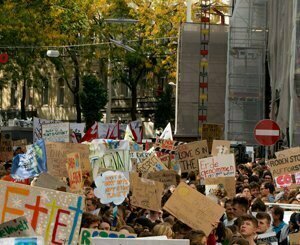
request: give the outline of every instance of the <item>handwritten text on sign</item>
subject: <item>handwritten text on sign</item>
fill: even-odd
[[[209,178],[226,177],[235,176],[235,162],[234,155],[232,154],[227,154],[225,155],[220,155],[218,156],[201,159],[199,161],[199,168],[200,176],[205,179],[205,178]]]
[[[283,175],[289,173],[295,173],[300,172],[300,154],[299,152],[277,159],[272,159],[268,161],[268,165],[270,166],[273,177]]]
[[[77,195],[41,188],[35,187],[4,181],[0,181],[0,223],[25,215],[30,223],[36,234],[44,237],[45,244],[57,244],[61,245],[66,242],[69,244],[77,244],[81,218],[84,202],[83,197]]]
[[[67,154],[67,165],[66,163],[69,179],[71,192],[78,193],[80,193],[82,189],[83,184],[82,171],[81,166],[80,157],[79,153],[69,153],[71,154]]]
[[[70,142],[70,130],[69,123],[56,123],[52,124],[46,124],[42,125],[42,139],[43,137],[45,141],[54,142]]]
[[[209,156],[208,151],[207,142],[208,141],[205,140],[201,141],[197,141],[186,144],[185,144],[178,146],[178,157],[181,169],[181,172],[184,173],[198,170],[198,159],[200,159]]]

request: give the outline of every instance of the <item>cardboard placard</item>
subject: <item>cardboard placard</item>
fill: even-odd
[[[52,176],[61,177],[67,177],[68,175],[66,166],[67,158],[67,154],[75,152],[79,153],[82,165],[82,171],[83,175],[91,175],[91,165],[89,159],[89,146],[84,144],[65,143],[53,142],[47,142],[46,144],[47,162],[48,173],[52,175]]]
[[[136,238],[137,236],[137,234],[130,234],[132,233],[127,234],[119,232],[110,231],[93,229],[82,228],[80,233],[79,244],[84,245],[88,245],[92,244],[92,238],[96,237],[107,238]]]
[[[119,205],[124,201],[128,194],[130,185],[129,181],[122,172],[119,172],[107,171],[95,179],[95,183],[97,187],[94,191],[95,195],[99,198],[100,198],[100,202],[103,204],[107,204],[112,202],[116,205]]]
[[[147,238],[144,238],[130,239],[131,238],[114,239],[100,238],[94,237],[96,238],[92,238],[92,244],[95,245],[154,245],[152,244],[159,245],[188,245],[190,244],[189,240],[185,239],[161,239],[150,237],[146,239]]]
[[[295,154],[300,153],[300,147],[293,147],[295,148],[291,148],[284,150],[276,152],[275,151],[276,158],[283,158],[287,156]]]
[[[182,142],[174,141],[170,139],[156,138],[156,141],[154,146],[155,150],[155,151],[159,151],[165,153],[171,154],[175,154],[176,151],[178,146],[184,144],[184,142]]]
[[[81,166],[82,166],[79,153],[70,153],[68,154],[67,155],[67,159],[66,166],[69,178],[70,188],[70,190],[71,192],[81,194],[82,192],[83,183],[82,170]]]
[[[63,191],[63,190],[68,192],[70,191],[69,186],[58,178],[54,176],[52,176],[47,173],[41,173],[38,178],[31,183],[32,186],[51,189],[55,190],[59,190]]]
[[[223,130],[224,126],[221,124],[203,124],[202,129],[202,140],[207,140],[207,141],[209,152],[211,152],[213,140],[222,140],[224,136]]]
[[[211,155],[214,156],[226,154],[229,154],[230,152],[230,141],[222,140],[213,140]]]
[[[200,159],[208,156],[209,155],[208,150],[207,143],[206,139],[201,141],[197,141],[185,144],[178,146],[177,151],[178,161],[180,165],[181,169],[181,173],[185,173],[193,171],[198,171],[199,167],[198,163],[198,159]]]
[[[133,175],[131,179],[132,180],[131,184],[132,190],[131,204],[135,206],[150,210],[157,211],[161,210],[161,200],[164,187],[162,183],[142,178],[136,177]]]
[[[206,186],[206,190],[224,189],[227,193],[227,196],[230,198],[234,198],[236,194],[236,184],[235,177],[220,177],[216,178],[206,178],[204,181],[204,182]],[[210,191],[206,191],[206,195],[208,195]]]
[[[148,173],[157,171],[166,170],[167,170],[167,168],[153,152],[152,154],[141,163],[137,165],[137,172],[141,173],[143,177],[144,176],[147,176]]]
[[[288,155],[287,155],[284,157],[276,159],[269,159],[267,163],[270,168],[273,177],[275,177],[280,176],[286,174],[291,174],[296,173],[300,171],[300,152],[295,152],[295,153]]]
[[[1,134],[0,141],[0,161],[5,161],[12,160],[13,156],[13,142],[11,138],[11,134],[2,132]]]
[[[11,237],[22,237],[35,236],[35,232],[33,230],[31,226],[27,220],[25,216],[23,216],[0,224],[0,238]]]
[[[73,194],[46,189],[4,181],[0,181],[0,211],[1,223],[16,218],[16,217],[25,215],[35,232],[39,236],[43,236],[46,244],[54,243],[59,244],[66,242],[69,244],[77,244],[79,232],[81,217],[83,211],[84,197]]]
[[[227,154],[225,155],[219,155],[214,157],[204,158],[199,160],[199,172],[201,177],[205,179],[207,178],[228,177],[235,176],[235,159],[233,154]]]
[[[281,188],[285,187],[296,188],[299,184],[300,186],[300,172],[293,174],[285,174],[274,178],[274,179],[276,186],[276,187]]]
[[[46,124],[42,125],[42,137],[45,141],[50,142],[70,142],[70,124],[68,123],[54,123],[52,124]]]
[[[157,150],[156,155],[160,160],[163,164],[165,166],[169,169],[171,170],[175,170],[177,173],[179,170],[180,166],[177,162],[176,160],[176,156],[175,154],[171,154],[159,152]]]
[[[212,224],[218,221],[224,213],[225,209],[197,191],[186,184],[182,182],[175,190],[171,197],[168,200],[163,208],[165,210],[192,228],[196,230],[203,230],[207,236],[209,235],[213,228]]]
[[[290,245],[299,245],[300,237],[300,233],[298,232],[299,233],[295,233],[289,234],[289,237]]]
[[[163,183],[165,189],[172,185],[177,185],[176,179],[176,175],[177,175],[176,171],[170,170],[161,170],[163,171],[154,172],[150,172],[147,177],[149,179]]]

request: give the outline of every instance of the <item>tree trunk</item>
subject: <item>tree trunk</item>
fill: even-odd
[[[22,97],[20,102],[21,106],[21,119],[27,120],[26,119],[26,109],[25,105],[26,95],[26,80],[25,77],[23,81],[22,92]]]
[[[132,86],[131,91],[132,94],[131,97],[132,95],[131,100],[131,115],[132,121],[135,121],[137,117],[136,118],[136,113],[137,109],[136,111],[137,101],[137,86]]]

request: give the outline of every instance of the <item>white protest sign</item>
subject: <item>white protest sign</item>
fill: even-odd
[[[278,240],[276,236],[276,233],[274,232],[267,232],[269,233],[259,234],[257,238],[257,242],[265,242],[271,245],[278,245]]]
[[[42,125],[47,124],[53,123],[57,123],[60,121],[53,120],[43,119],[35,117],[34,116],[33,123],[33,143],[39,139],[42,138]]]
[[[53,124],[46,124],[42,125],[42,137],[45,141],[52,142],[70,142],[70,127],[69,123],[55,123]]]
[[[228,154],[224,155],[220,155],[213,157],[206,158],[200,159],[198,160],[199,164],[199,172],[201,177],[205,179],[205,178],[209,178],[226,177],[235,176],[235,159],[233,154]]]

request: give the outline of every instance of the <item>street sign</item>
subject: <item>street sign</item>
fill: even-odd
[[[270,146],[276,143],[280,138],[280,128],[276,122],[268,119],[267,119],[257,122],[259,123],[255,126],[254,133],[255,138],[260,145],[266,146]]]

